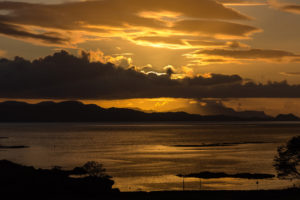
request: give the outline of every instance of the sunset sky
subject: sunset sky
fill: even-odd
[[[87,103],[95,103],[104,107],[123,107],[136,108],[148,111],[183,111],[202,114],[214,114],[231,107],[237,111],[250,110],[264,111],[271,116],[280,113],[293,113],[300,116],[300,0],[85,0],[22,0],[16,1],[12,0],[0,1],[0,58],[0,99],[5,100],[25,100],[29,102],[37,102],[43,100],[80,100]]]

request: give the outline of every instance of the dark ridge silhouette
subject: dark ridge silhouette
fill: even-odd
[[[130,109],[115,108],[105,109],[93,104],[86,104],[76,101],[68,101],[56,103],[54,102],[48,101],[35,104],[30,104],[23,102],[8,101],[0,103],[0,122],[122,122],[136,122],[159,121],[273,121],[275,120],[279,122],[280,118],[276,119],[271,117],[243,117],[219,115],[208,116],[204,116],[182,112],[148,113]],[[294,117],[293,120],[299,120],[299,117]]]
[[[279,121],[298,121],[299,119],[298,117],[292,114],[280,114],[274,118],[276,119],[274,120]]]
[[[70,171],[66,171],[62,170],[58,167],[54,167],[54,168],[50,170],[46,169],[35,169],[34,167],[30,167],[21,165],[5,160],[0,160],[0,185],[1,191],[17,193],[32,193],[43,192],[44,194],[49,193],[70,193],[74,194],[81,193],[91,194],[96,193],[110,192],[119,191],[116,189],[112,189],[114,182],[108,175],[104,174],[100,176],[90,173],[90,171],[97,171],[96,167],[85,168],[85,166]],[[80,176],[76,178],[72,178],[72,175],[77,175],[80,168]]]
[[[243,111],[238,111],[232,108],[226,106],[223,102],[214,100],[200,100],[202,101],[197,101],[197,103],[187,106],[189,107],[177,108],[173,110],[172,111],[176,112],[184,110],[187,112],[194,113],[195,113],[196,110],[198,113],[206,113],[203,115],[222,115],[235,117],[246,118],[256,118],[267,119],[270,117],[264,113],[266,112],[260,111],[253,111],[249,110]]]
[[[276,176],[272,174],[262,174],[256,173],[252,174],[250,173],[246,173],[228,174],[223,172],[217,173],[205,171],[206,172],[194,173],[186,175],[184,175],[180,174],[176,176],[183,177],[201,178],[205,179],[222,178],[233,178],[250,179],[268,179],[273,178]]]
[[[264,144],[268,142],[238,142],[236,143],[216,143],[208,144],[192,145],[174,145],[174,147],[220,147],[233,146],[245,144]]]

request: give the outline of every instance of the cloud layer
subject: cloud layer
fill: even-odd
[[[0,59],[0,98],[61,99],[117,99],[140,98],[170,97],[179,98],[216,98],[261,97],[300,97],[300,85],[290,85],[285,82],[271,82],[267,84],[258,84],[246,81],[238,75],[228,75],[212,74],[209,76],[199,76],[191,78],[177,79],[171,79],[171,74],[166,74],[158,75],[154,73],[144,73],[136,71],[132,68],[126,69],[121,67],[117,67],[110,63],[105,64],[98,62],[90,62],[89,54],[84,52],[80,58],[63,51],[31,62],[18,57],[13,60]]]
[[[12,24],[2,23],[0,21],[0,33],[13,37],[24,39],[35,39],[48,44],[62,44],[68,41],[67,40],[66,38],[61,38],[58,33],[49,32],[43,33],[36,33],[32,32],[21,26]]]
[[[243,39],[247,38],[254,33],[260,31],[260,29],[249,25],[233,22],[233,20],[248,21],[249,17],[237,11],[227,7],[216,1],[212,0],[163,0],[154,0],[150,1],[142,0],[96,0],[94,1],[86,1],[55,4],[26,3],[18,2],[0,2],[0,23],[7,28],[0,29],[0,34],[12,37],[35,40],[41,43],[57,45],[75,46],[77,44],[84,41],[104,38],[119,37],[133,42],[137,44],[147,45],[147,43],[136,42],[135,38],[142,37],[160,37],[159,41],[147,41],[154,45],[165,44],[165,47],[169,47],[169,37],[177,37],[177,46],[171,45],[170,48],[190,48],[194,45],[184,43],[185,40],[205,41],[214,42],[225,39]]]
[[[286,1],[270,0],[268,0],[269,4],[273,7],[278,9],[282,11],[296,14],[300,14],[300,4],[293,3]]]
[[[254,5],[252,6],[259,5],[265,5],[267,4],[267,0],[217,0],[221,3],[223,3],[229,5],[248,5],[246,6]]]
[[[217,62],[226,63],[243,63],[248,61],[252,61],[277,62],[299,62],[300,55],[291,52],[280,50],[264,49],[260,49],[242,48],[236,47],[239,49],[235,49],[235,45],[233,44],[234,49],[210,49],[200,50],[184,55],[191,59],[200,64],[219,63]]]

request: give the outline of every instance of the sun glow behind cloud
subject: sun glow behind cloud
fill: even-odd
[[[172,1],[168,0],[163,2],[156,0],[154,2],[131,0],[125,2],[120,0],[103,0],[99,1],[65,1],[69,3],[51,4],[52,5],[33,3],[0,2],[0,8],[3,17],[0,21],[6,29],[1,33],[8,37],[14,38],[40,45],[52,46],[62,48],[66,47],[77,49],[80,44],[89,42],[121,39],[129,42],[136,46],[174,50],[191,50],[182,54],[186,59],[185,66],[199,66],[203,65],[232,63],[239,64],[247,63],[247,59],[235,59],[221,55],[202,54],[194,53],[215,50],[221,50],[233,48],[232,44],[240,44],[237,48],[242,48],[242,41],[249,41],[257,33],[262,32],[261,28],[249,24],[250,21],[257,20],[249,16],[234,9],[234,5],[242,5],[245,7],[249,6],[266,5],[268,1],[242,0],[221,0],[217,2],[208,0],[200,1],[189,0],[184,2],[180,0]],[[287,59],[280,57],[271,61],[279,61],[296,62],[297,59]],[[271,59],[263,59],[259,58],[255,60],[262,62],[269,62]],[[35,12],[34,18],[29,14]],[[27,10],[22,10],[24,6]],[[60,17],[63,12],[64,17]],[[250,50],[250,46],[246,46]]]

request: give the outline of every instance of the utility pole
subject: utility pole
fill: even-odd
[[[184,192],[185,189],[185,184],[184,179],[184,175],[182,176],[183,178],[183,183],[182,188]]]
[[[200,190],[202,190],[202,181],[200,177]]]

